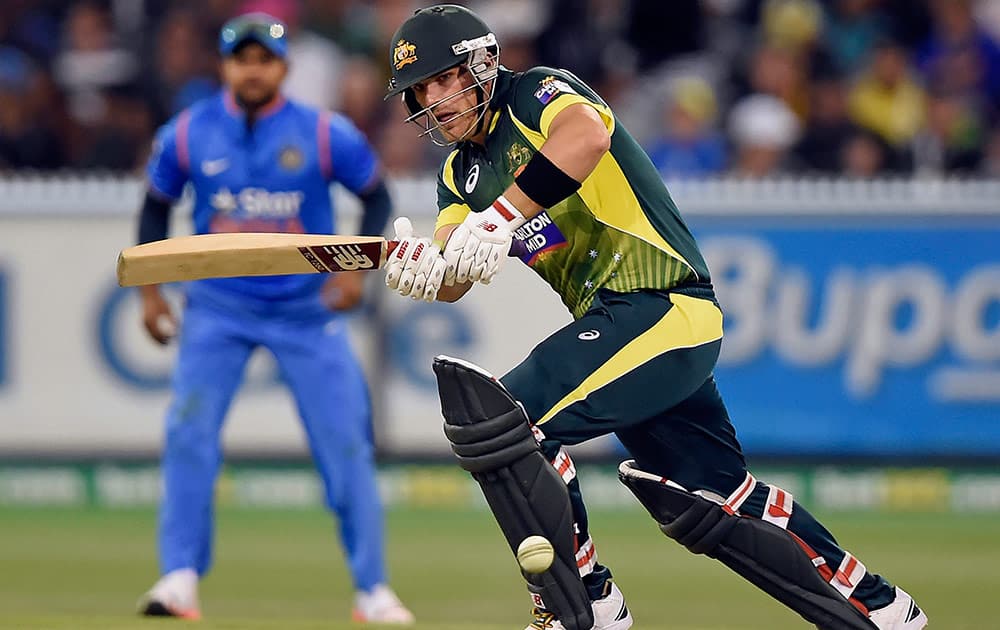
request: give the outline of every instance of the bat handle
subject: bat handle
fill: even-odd
[[[519,257],[527,251],[522,241],[515,239],[512,242],[511,247],[508,253],[508,256],[513,257]],[[399,240],[386,240],[386,257],[388,257],[395,249],[399,244]]]

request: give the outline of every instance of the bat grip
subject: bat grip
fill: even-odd
[[[508,257],[518,257],[525,253],[526,249],[522,241],[515,239],[512,242],[511,247],[508,253]],[[388,257],[395,249],[399,244],[399,240],[386,240],[386,257]]]

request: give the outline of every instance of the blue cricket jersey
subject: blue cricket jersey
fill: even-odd
[[[280,98],[275,104],[260,112],[252,127],[247,126],[245,113],[237,106],[230,92],[224,91],[181,112],[158,131],[147,171],[151,188],[165,198],[177,201],[189,181],[194,191],[193,221],[195,234],[235,232],[337,233],[329,183],[338,182],[354,193],[363,192],[378,179],[378,162],[365,138],[346,117]],[[233,299],[248,303],[315,300],[326,276],[315,274],[214,279],[189,282],[188,293],[214,297],[231,304]]]

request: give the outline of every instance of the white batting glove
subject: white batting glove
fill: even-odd
[[[445,283],[449,285],[471,281],[489,284],[502,267],[510,249],[513,236],[513,231],[525,223],[525,218],[502,194],[492,205],[481,212],[470,212],[462,223],[451,234],[444,248],[443,256],[446,262]]]
[[[394,222],[395,238],[399,243],[389,255],[386,265],[386,285],[404,296],[429,301],[434,301],[443,281],[446,262],[440,255],[440,248],[432,243],[431,239],[414,236],[411,221],[405,217],[399,217]]]

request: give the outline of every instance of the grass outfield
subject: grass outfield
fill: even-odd
[[[133,616],[133,601],[155,578],[154,536],[155,516],[150,510],[40,509],[0,509],[0,629],[146,630],[190,625],[172,620],[148,620]],[[277,512],[228,509],[219,514],[216,569],[202,584],[204,621],[193,626],[201,630],[228,629],[345,630],[359,627],[348,622],[351,592],[330,520],[320,511]],[[420,619],[418,628],[430,630],[519,630],[525,626],[528,602],[513,561],[488,513],[426,509],[389,512],[389,558],[394,586]],[[1000,520],[995,515],[836,515],[825,519],[843,543],[869,565],[903,584],[928,611],[933,627],[951,630],[997,628],[995,599],[1000,588]],[[594,513],[592,526],[603,561],[612,567],[632,609],[638,630],[717,630],[805,628],[806,624],[714,561],[693,556],[661,536],[643,512]]]

